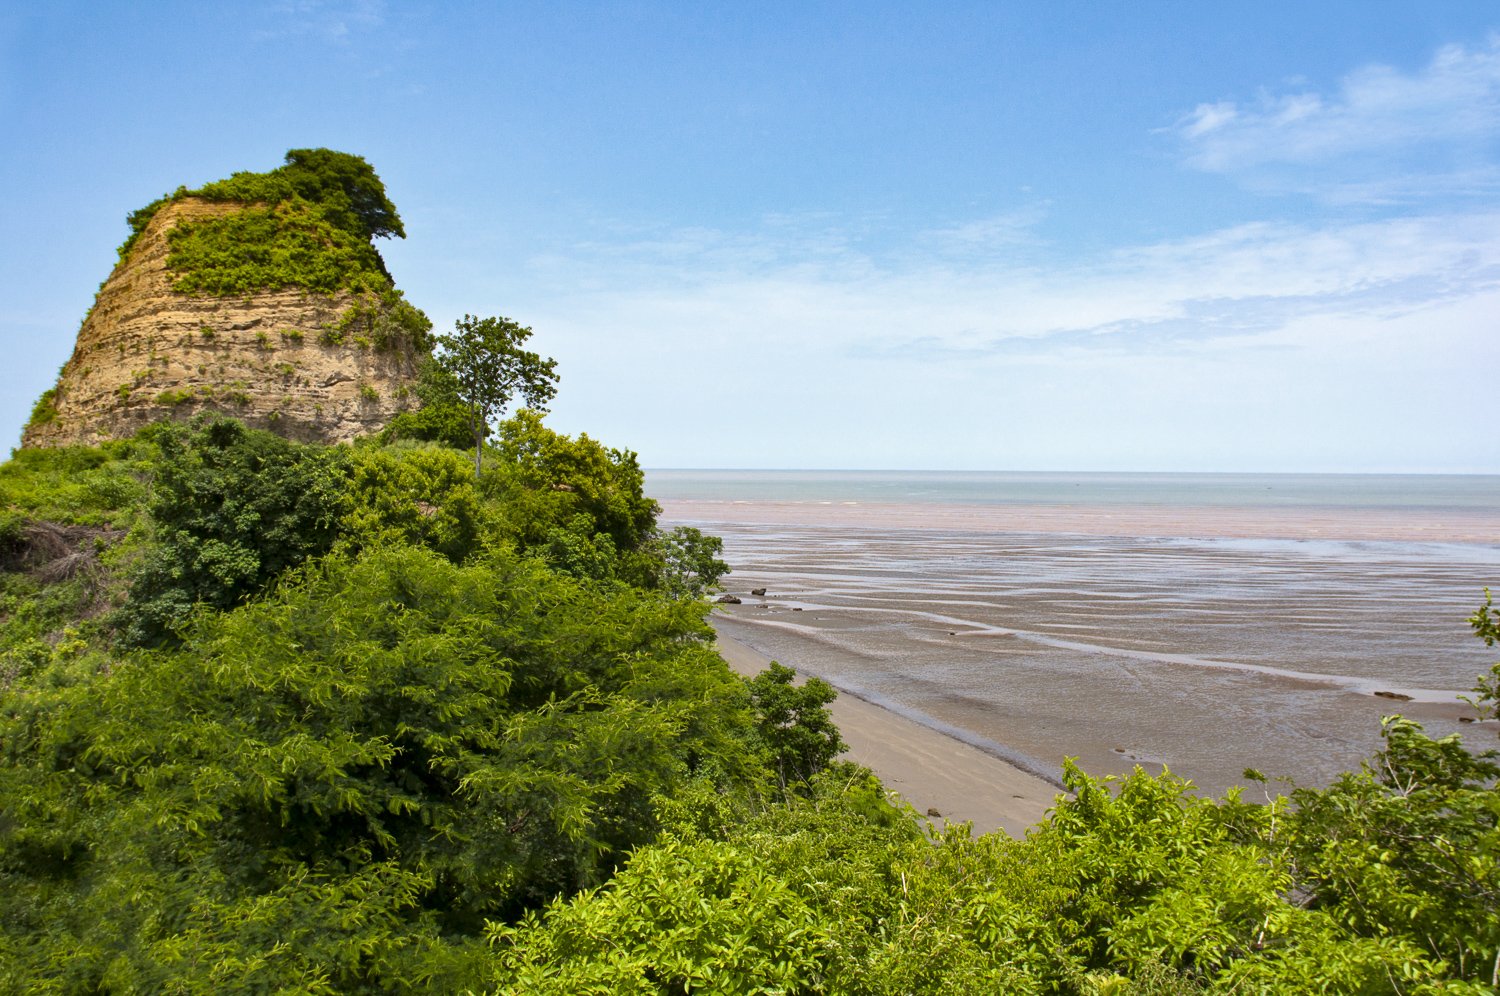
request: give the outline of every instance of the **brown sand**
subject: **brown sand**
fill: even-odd
[[[1041,820],[1061,790],[1051,784],[978,749],[883,708],[849,695],[841,695],[829,708],[849,748],[844,757],[871,769],[888,789],[896,791],[920,813],[935,811],[947,822],[972,822],[975,834],[1002,830],[1018,838]],[[744,675],[756,675],[770,663],[768,658],[720,633],[717,649],[734,670]]]

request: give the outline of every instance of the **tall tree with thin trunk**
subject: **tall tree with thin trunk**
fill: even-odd
[[[435,337],[441,351],[437,355],[438,362],[456,381],[460,400],[468,408],[475,449],[475,478],[481,475],[483,442],[489,433],[490,423],[499,417],[514,397],[519,396],[532,410],[543,411],[556,392],[555,360],[522,348],[532,333],[531,329],[504,317],[481,318],[466,315],[455,322],[455,332]]]

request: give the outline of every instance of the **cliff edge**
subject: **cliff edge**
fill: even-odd
[[[325,150],[289,152],[286,167],[266,174],[243,173],[195,191],[180,189],[130,216],[133,233],[78,332],[75,347],[54,388],[43,395],[22,435],[24,448],[89,444],[129,435],[149,422],[214,410],[298,441],[339,442],[380,430],[399,413],[418,405],[413,393],[422,359],[428,354],[430,322],[396,291],[370,238],[373,234],[403,234],[378,179],[361,158]],[[385,209],[384,228],[364,221],[372,183]]]

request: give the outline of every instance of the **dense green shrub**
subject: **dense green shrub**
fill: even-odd
[[[218,295],[242,295],[265,289],[299,287],[327,294],[359,285],[362,279],[374,278],[374,286],[383,290],[386,282],[378,253],[366,239],[331,224],[321,207],[298,197],[265,207],[249,206],[233,213],[178,223],[170,232],[167,265],[177,275],[172,287],[179,292]]]
[[[339,527],[345,542],[360,548],[377,548],[392,544],[415,544],[431,549],[459,564],[478,551],[488,518],[468,461],[462,454],[443,447],[406,444],[393,448],[359,448],[351,453],[347,464],[349,509]]]
[[[272,204],[296,198],[323,205],[330,221],[339,227],[366,240],[378,237],[405,237],[404,227],[379,178],[364,157],[325,149],[300,149],[287,152],[283,166],[268,173],[238,172],[227,179],[207,184],[190,194],[209,200]]]
[[[228,613],[202,614],[181,650],[124,658],[89,688],[65,695],[30,689],[46,708],[8,705],[0,844],[0,920],[26,979],[68,978],[62,989],[275,988],[321,978],[329,991],[392,991],[445,968],[483,923],[602,882],[625,852],[655,835],[654,803],[706,767],[729,771],[744,752],[744,689],[705,643],[699,609],[624,589],[596,590],[507,553],[461,568],[426,550],[400,547],[325,559],[271,596]]]
[[[633,454],[554,433],[529,413],[505,424],[480,481],[461,451],[437,443],[305,448],[224,420],[160,426],[106,447],[20,451],[0,472],[0,992],[832,993],[1493,993],[1500,940],[1500,768],[1493,757],[1392,718],[1382,753],[1330,786],[1256,804],[1201,798],[1171,773],[1098,780],[1068,766],[1068,793],[1025,841],[926,826],[863,771],[833,759],[841,744],[826,709],[832,689],[778,667],[748,682],[733,677],[710,645],[701,597],[721,565],[713,537],[661,531]],[[181,644],[146,650],[112,646],[104,612],[128,576],[137,584],[118,619],[136,641],[181,632]],[[1476,687],[1476,706],[1495,713],[1500,664]],[[1488,602],[1471,620],[1481,639],[1500,639]]]
[[[213,182],[191,191],[184,185],[126,216],[131,233],[118,252],[123,261],[157,212],[167,204],[191,196],[213,201],[272,206],[295,199],[320,205],[323,220],[364,243],[375,237],[404,237],[404,227],[378,176],[362,157],[325,149],[289,150],[283,166],[267,173],[237,172],[227,179]]]
[[[56,420],[57,410],[55,405],[57,394],[56,388],[52,388],[43,392],[35,404],[27,423],[27,427],[40,426],[48,424]]]
[[[804,785],[831,763],[836,756],[847,749],[826,708],[838,694],[827,682],[815,677],[808,678],[801,686],[794,683],[795,671],[774,661],[765,670],[748,681],[748,687],[756,717],[756,729],[765,747],[780,790],[785,794],[793,786]]]
[[[157,461],[149,510],[154,527],[154,542],[135,576],[120,621],[126,642],[142,646],[170,639],[197,605],[223,610],[257,592],[290,567],[331,548],[347,506],[341,451],[302,446],[265,432],[250,430],[232,419],[201,416],[189,426],[162,422],[149,434],[162,455]]]
[[[381,431],[380,440],[387,443],[405,440],[440,443],[458,449],[466,449],[473,443],[470,411],[459,398],[457,381],[442,365],[429,357],[422,364],[415,392],[421,403],[419,409],[400,413]]]

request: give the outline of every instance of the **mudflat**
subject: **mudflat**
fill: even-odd
[[[664,521],[832,526],[850,528],[955,530],[979,533],[1058,533],[1101,536],[1160,537],[1266,538],[1301,540],[1355,540],[1500,544],[1500,512],[1487,508],[1244,506],[1152,506],[1098,503],[1083,505],[1055,503],[977,504],[949,503],[917,505],[896,502],[661,499]]]

